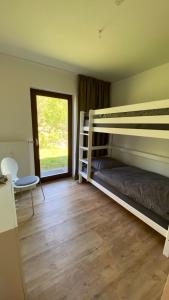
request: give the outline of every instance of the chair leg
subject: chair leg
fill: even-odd
[[[41,189],[44,201],[45,201],[45,196],[42,185],[41,180],[38,182],[40,183],[40,187]]]
[[[31,191],[31,195],[32,209],[32,215],[33,217],[35,213],[34,208],[34,203],[32,190],[31,188],[30,193]]]

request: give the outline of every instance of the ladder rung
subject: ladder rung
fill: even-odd
[[[88,136],[90,134],[86,133],[81,132],[80,135]]]
[[[81,149],[85,151],[89,150],[88,149],[88,147],[80,146],[80,150]]]
[[[87,179],[87,174],[85,172],[81,171],[80,174],[83,178]]]
[[[85,159],[79,159],[79,161],[84,163],[87,164],[88,164],[88,161]]]
[[[102,146],[92,146],[92,150],[100,150],[107,149],[110,147],[108,145],[104,145]],[[88,147],[80,146],[80,150],[81,149],[85,151],[89,150],[88,149]]]

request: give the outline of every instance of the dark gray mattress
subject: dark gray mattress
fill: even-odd
[[[165,224],[168,225],[169,223],[169,178],[155,173],[150,172],[134,167],[128,166],[123,167],[108,169],[104,169],[94,172],[93,179],[100,183],[107,188],[112,191],[113,188],[114,193],[118,195],[121,194],[120,198],[124,199],[124,201],[127,199],[131,199],[131,200],[145,208],[161,217]]]
[[[121,162],[109,157],[101,157],[99,158],[92,158],[92,171],[91,176],[94,180],[129,204],[161,226],[167,229],[169,224],[169,178],[161,175],[138,168],[126,165]],[[82,169],[85,173],[87,170],[85,164]]]

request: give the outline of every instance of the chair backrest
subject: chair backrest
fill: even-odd
[[[18,165],[16,161],[12,158],[8,157],[6,157],[2,159],[1,164],[1,171],[3,175],[5,175],[10,174],[12,178],[12,181],[14,181],[18,178],[17,175],[18,169]]]

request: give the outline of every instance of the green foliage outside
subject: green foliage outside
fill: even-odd
[[[37,96],[38,120],[38,124],[40,156],[40,160],[41,170],[47,170],[61,168],[67,166],[68,156],[68,148],[67,144],[68,134],[67,105],[67,101],[63,99],[58,99],[47,97],[41,96]]]
[[[45,148],[40,151],[41,156],[40,158],[40,162],[42,170],[48,170],[52,169],[63,168],[66,166],[67,166],[67,150],[66,148],[62,149],[59,149]]]

